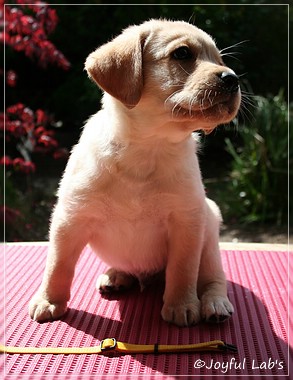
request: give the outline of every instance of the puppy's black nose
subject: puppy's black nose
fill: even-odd
[[[232,92],[237,92],[239,88],[239,79],[237,75],[235,73],[227,71],[225,71],[218,74],[219,78],[223,81],[225,86],[227,89],[228,90]]]

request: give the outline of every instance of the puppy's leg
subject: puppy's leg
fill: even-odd
[[[136,279],[132,276],[124,272],[119,271],[114,268],[109,268],[106,273],[100,275],[97,280],[96,287],[101,293],[109,293],[113,292],[126,290],[132,286],[135,280]]]
[[[45,271],[43,277],[42,283],[36,294],[32,298],[29,305],[29,313],[32,319],[40,322],[59,318],[67,311],[67,302],[70,297],[70,288],[74,274],[75,266],[83,248],[86,243],[85,236],[79,236],[83,233],[82,228],[77,230],[71,223],[65,222],[61,222],[56,216],[56,210],[53,218],[50,233],[50,242]]]
[[[208,199],[207,200],[208,208],[206,232],[199,273],[198,287],[201,303],[201,313],[204,320],[211,322],[222,322],[229,318],[233,314],[234,309],[227,296],[227,288],[225,275],[222,266],[219,248],[218,238],[219,234],[219,226],[221,218],[219,210],[215,203]]]
[[[180,326],[186,326],[195,324],[199,322],[201,318],[200,309],[200,302],[197,293],[197,281],[200,262],[200,254],[202,249],[203,235],[202,219],[199,215],[197,219],[185,221],[180,219],[172,220],[170,227],[169,247],[168,254],[168,260],[166,270],[166,282],[164,296],[164,303],[161,314],[164,320],[174,323]]]

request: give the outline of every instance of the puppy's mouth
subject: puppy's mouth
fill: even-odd
[[[190,101],[187,105],[185,102],[178,103],[173,107],[172,112],[172,117],[176,119],[187,119],[202,122],[204,123],[205,127],[204,129],[208,132],[213,130],[215,128],[215,124],[221,124],[229,122],[235,117],[238,111],[240,103],[241,98],[240,91],[232,93],[220,94],[212,99],[210,98],[202,99],[199,101],[194,102]]]
[[[215,100],[210,104],[203,104],[198,106],[192,107],[187,108],[186,106],[180,106],[181,110],[179,108],[179,112],[183,114],[187,115],[191,118],[193,118],[199,115],[199,114],[204,115],[208,117],[211,115],[215,116],[219,113],[219,116],[224,113],[229,113],[227,114],[233,113],[233,112],[235,108],[233,98],[232,100],[230,97],[226,100],[221,99],[219,100]]]

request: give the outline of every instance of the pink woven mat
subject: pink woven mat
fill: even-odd
[[[89,346],[98,345],[101,340],[107,337],[113,337],[124,342],[142,344],[185,344],[220,339],[238,346],[238,354],[198,353],[174,354],[147,354],[104,356],[92,355],[1,355],[0,360],[2,378],[7,379],[132,379],[178,379],[192,377],[215,379],[231,377],[252,379],[267,378],[280,379],[289,374],[290,349],[288,343],[289,328],[288,313],[288,253],[272,251],[222,251],[222,260],[228,278],[229,296],[236,310],[232,318],[224,324],[216,325],[203,323],[190,328],[180,328],[164,322],[160,316],[163,288],[157,284],[152,285],[142,292],[137,288],[118,296],[103,297],[94,289],[97,276],[105,270],[105,266],[87,247],[83,252],[76,270],[68,312],[62,320],[41,324],[31,321],[27,312],[27,306],[30,298],[39,286],[44,268],[47,250],[47,246],[39,245],[16,245],[6,245],[5,252],[1,287],[2,304],[0,342],[7,345],[26,346]]]

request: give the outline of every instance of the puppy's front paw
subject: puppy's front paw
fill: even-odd
[[[234,311],[233,306],[229,300],[226,296],[208,295],[203,295],[201,302],[201,311],[203,319],[209,322],[223,322],[230,318]]]
[[[117,270],[113,268],[109,268],[106,273],[100,275],[97,280],[96,287],[101,293],[108,293],[120,291],[123,291],[129,288],[133,285],[134,281],[135,280],[133,276]]]
[[[179,326],[189,326],[197,324],[201,320],[200,309],[200,304],[198,300],[197,302],[185,304],[172,304],[170,305],[165,303],[162,309],[161,314],[163,319],[168,322],[173,323]]]
[[[59,303],[51,303],[45,298],[39,295],[35,295],[31,300],[29,306],[29,314],[32,319],[39,322],[43,322],[57,319],[64,315],[67,309],[67,302]]]

